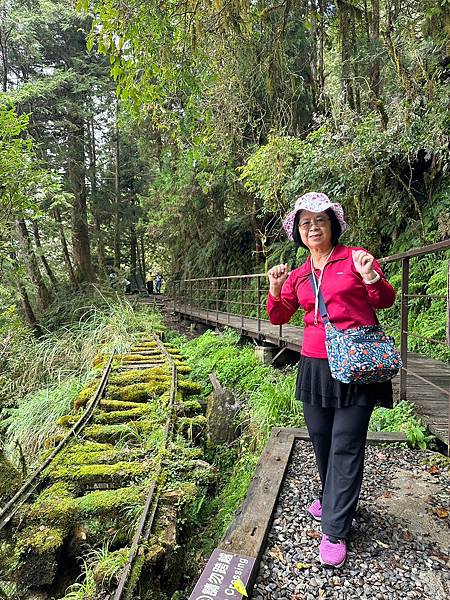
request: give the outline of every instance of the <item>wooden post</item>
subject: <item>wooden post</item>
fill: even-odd
[[[226,298],[227,316],[227,323],[229,326],[230,322],[230,315],[229,296],[229,280],[227,277],[226,282]]]
[[[450,259],[448,262],[448,267],[447,290],[447,342],[450,347]],[[448,414],[448,420],[447,443],[447,454],[450,458],[450,395],[449,393]]]
[[[216,282],[216,322],[218,323],[219,302],[219,285],[220,281],[217,277]]]
[[[257,279],[257,318],[258,322],[257,329],[259,335],[261,331],[261,296],[260,281],[260,277],[258,274]]]
[[[188,283],[190,283],[190,313],[192,316],[193,306],[193,284],[192,280]]]
[[[408,343],[408,313],[409,307],[408,303],[409,285],[409,258],[402,258],[402,277],[401,300],[401,340],[400,345],[401,353],[401,357],[403,364],[400,374],[400,400],[405,400],[407,395],[407,365]]]
[[[206,293],[206,318],[208,321],[209,315],[209,295],[210,281],[208,278],[205,283],[206,287],[205,289]]]
[[[450,347],[450,259],[448,262],[448,269],[447,288],[447,343]]]
[[[241,321],[241,334],[244,328],[244,324],[243,305],[243,280],[241,276],[240,279],[240,301]]]

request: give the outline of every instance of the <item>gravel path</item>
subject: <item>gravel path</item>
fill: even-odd
[[[360,501],[360,507],[353,524],[347,560],[343,568],[335,570],[321,565],[318,559],[318,548],[320,540],[320,523],[315,522],[306,512],[306,508],[317,495],[319,481],[311,445],[307,442],[297,442],[284,484],[258,577],[252,596],[252,600],[304,600],[329,599],[356,600],[360,598],[383,600],[402,600],[412,598],[424,600],[448,600],[450,596],[450,508],[450,466],[431,467],[432,452],[421,452],[391,446],[367,448],[365,475]]]

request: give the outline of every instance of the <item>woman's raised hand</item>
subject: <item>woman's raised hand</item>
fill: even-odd
[[[358,272],[364,279],[368,280],[372,279],[376,277],[376,273],[373,267],[374,257],[366,251],[360,250],[352,250],[352,256],[355,268]]]
[[[281,264],[273,267],[268,271],[268,275],[270,287],[270,293],[276,297],[280,295],[281,289],[289,274],[288,268],[288,264]]]

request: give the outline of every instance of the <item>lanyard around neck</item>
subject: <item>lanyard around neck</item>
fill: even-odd
[[[317,284],[316,277],[314,271],[314,264],[312,254],[310,258],[311,266],[315,290],[315,305],[314,320],[314,324],[317,325],[318,323],[319,298],[319,294],[325,268],[328,261],[334,250],[334,246],[330,252],[327,256],[324,264],[321,270],[318,283]]]

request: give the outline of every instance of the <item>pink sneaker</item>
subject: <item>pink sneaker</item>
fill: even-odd
[[[307,510],[312,516],[316,521],[321,521],[322,515],[322,509],[320,500],[317,499],[311,504]]]
[[[343,539],[335,543],[332,543],[327,535],[323,533],[320,545],[319,554],[320,563],[337,568],[341,567],[345,563],[347,552],[346,541]]]

